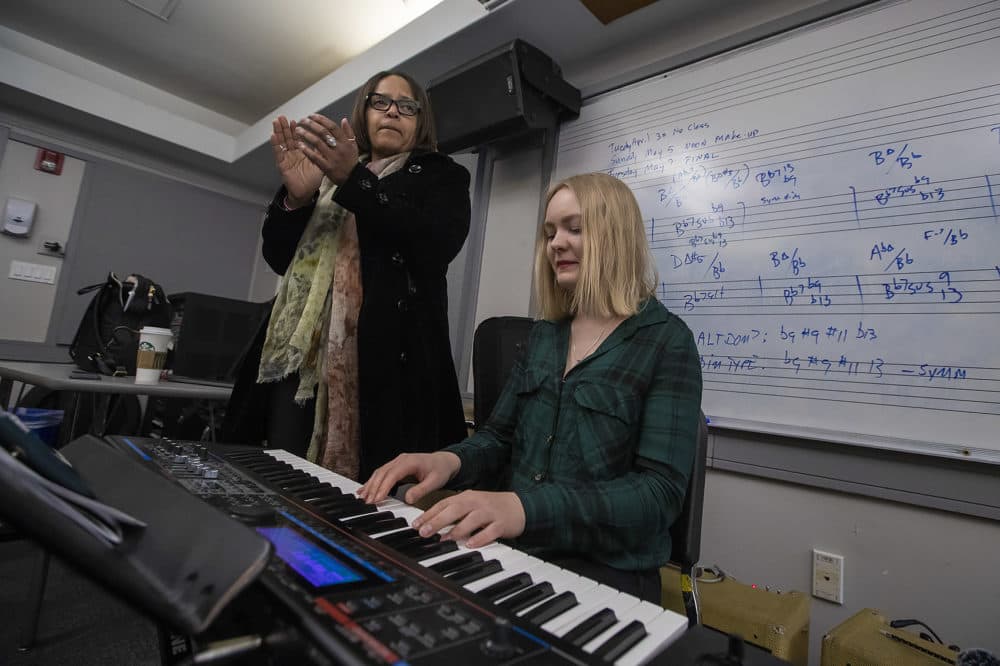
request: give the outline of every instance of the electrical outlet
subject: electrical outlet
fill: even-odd
[[[812,594],[816,597],[839,604],[843,604],[843,590],[844,560],[843,556],[813,549],[813,579]]]

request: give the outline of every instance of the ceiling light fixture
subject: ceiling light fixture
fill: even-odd
[[[169,22],[171,16],[180,2],[180,0],[124,0],[129,4],[166,22]]]

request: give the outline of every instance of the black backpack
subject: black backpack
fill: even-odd
[[[108,375],[135,375],[139,330],[144,326],[169,328],[172,320],[172,306],[161,286],[142,275],[134,274],[122,281],[112,271],[105,282],[81,288],[77,293],[82,295],[99,289],[86,310],[70,347],[70,356],[80,369]]]

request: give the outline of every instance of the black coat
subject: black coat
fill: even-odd
[[[334,200],[355,214],[359,241],[363,297],[358,324],[360,436],[360,476],[366,480],[373,470],[402,452],[432,451],[465,438],[464,414],[450,345],[447,306],[446,268],[463,246],[470,225],[469,172],[442,153],[413,153],[404,168],[380,180],[361,164],[335,192]],[[262,438],[267,385],[255,384],[266,323],[242,365],[227,414],[226,440],[248,442]],[[287,213],[280,205],[286,193],[283,187],[269,206],[262,231],[264,258],[276,273],[285,274],[314,206],[310,205]]]

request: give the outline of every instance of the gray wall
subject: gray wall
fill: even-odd
[[[122,276],[136,271],[159,282],[168,293],[191,291],[239,299],[246,299],[257,248],[257,226],[263,214],[263,205],[246,203],[150,173],[113,163],[97,161],[90,164],[87,196],[80,203],[63,280],[71,292],[85,285],[101,282],[110,269]],[[57,343],[69,344],[90,297],[71,293],[62,302],[54,323]]]
[[[36,342],[45,342],[64,260],[57,256],[38,254],[44,242],[55,241],[65,246],[70,234],[75,211],[86,169],[86,162],[72,157],[65,157],[62,173],[58,175],[48,174],[34,169],[37,146],[17,141],[8,141],[0,161],[0,207],[11,197],[36,203],[36,211],[30,235],[26,239],[0,235],[0,311],[9,315],[0,318],[0,339]],[[13,260],[56,268],[56,282],[52,284],[14,280],[8,277]]]
[[[0,157],[10,157],[9,145],[41,146],[66,153],[72,164],[82,164],[85,172],[74,202],[50,198],[39,206],[42,213],[59,212],[61,224],[58,230],[67,249],[65,260],[37,256],[37,263],[61,264],[55,286],[3,280],[0,284],[0,301],[10,317],[16,315],[33,322],[32,334],[6,339],[0,334],[0,358],[28,360],[68,360],[64,344],[69,344],[91,296],[77,296],[77,288],[102,281],[110,270],[122,275],[137,271],[160,282],[169,293],[191,291],[254,301],[260,291],[267,293],[266,280],[254,281],[263,209],[270,193],[249,191],[245,187],[136,150],[109,137],[88,133],[85,129],[65,127],[0,103],[0,139],[4,139]],[[52,230],[42,226],[30,243],[37,244]],[[1,262],[5,278],[13,255]],[[44,293],[33,296],[28,290]]]

